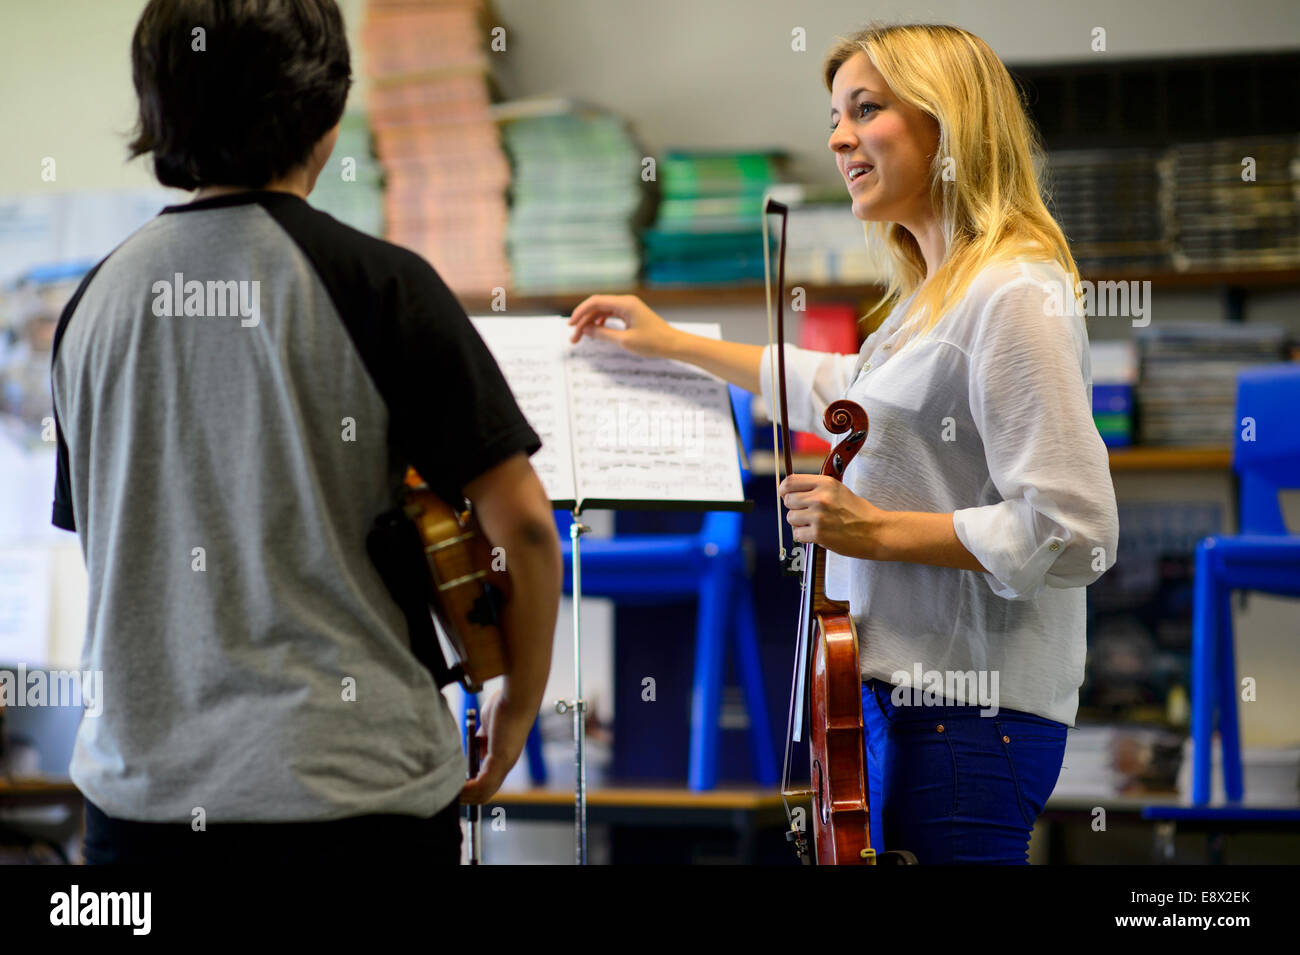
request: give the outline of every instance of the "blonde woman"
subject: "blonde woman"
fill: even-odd
[[[791,474],[779,485],[794,539],[826,548],[829,596],[849,600],[860,638],[872,844],[877,850],[910,849],[922,863],[1026,863],[1030,831],[1060,775],[1067,728],[1074,724],[1085,661],[1085,588],[1113,564],[1119,534],[1108,456],[1091,418],[1091,378],[1086,330],[1075,294],[1078,273],[1062,232],[1045,207],[1034,164],[1042,148],[1004,64],[981,39],[960,28],[935,25],[874,26],[838,42],[825,57],[824,80],[830,95],[830,149],[868,239],[888,253],[890,313],[854,356],[824,354],[785,345],[791,428],[820,432],[825,405],[843,396],[859,403],[871,417],[869,439],[841,482],[820,476]],[[772,349],[695,337],[675,330],[635,296],[595,295],[578,305],[570,319],[575,334],[618,343],[633,353],[685,360],[758,394],[772,407]]]

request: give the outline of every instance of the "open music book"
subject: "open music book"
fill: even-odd
[[[470,318],[502,370],[519,406],[542,440],[542,449],[530,459],[555,507],[564,509],[669,508],[748,510],[740,478],[736,432],[726,382],[682,362],[634,356],[616,345],[587,338],[571,345],[572,328],[562,316],[510,317],[477,316]],[[673,323],[676,328],[719,339],[720,327],[713,323]]]

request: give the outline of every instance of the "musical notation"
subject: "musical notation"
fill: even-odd
[[[573,469],[564,363],[566,343],[562,335],[557,337],[549,319],[531,319],[473,318],[473,323],[501,369],[521,410],[542,441],[542,446],[530,460],[552,502],[570,502],[577,499]]]
[[[564,317],[494,318],[473,318],[474,324],[498,362],[524,414],[542,438],[544,448],[531,460],[556,505],[577,501],[740,502],[743,498],[728,388],[722,380],[678,361],[637,357],[612,343],[583,339],[575,346],[568,341],[572,331]],[[720,338],[719,326],[708,323],[673,323],[689,332]]]

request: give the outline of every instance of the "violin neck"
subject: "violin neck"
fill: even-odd
[[[825,594],[825,555],[822,549],[813,544],[805,544],[805,565],[806,581],[805,594],[813,614],[838,613],[848,612],[848,603],[830,600]]]

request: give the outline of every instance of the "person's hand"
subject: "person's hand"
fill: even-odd
[[[480,764],[478,776],[467,781],[460,794],[461,804],[484,804],[499,790],[509,771],[517,761],[523,750],[529,733],[538,715],[536,709],[521,711],[503,698],[503,694],[495,693],[479,712],[480,726],[479,735],[487,737],[487,752]]]
[[[568,323],[575,328],[570,342],[577,343],[584,334],[597,340],[614,342],[632,353],[648,357],[670,357],[674,342],[681,333],[666,322],[636,295],[593,295],[581,302],[573,311]],[[606,320],[611,317],[622,319],[624,328],[606,326]]]
[[[877,507],[848,489],[841,481],[829,476],[806,474],[790,474],[780,483],[778,491],[788,511],[786,519],[792,528],[792,537],[796,542],[812,543],[844,556],[878,560],[883,551],[882,539],[889,513]]]

